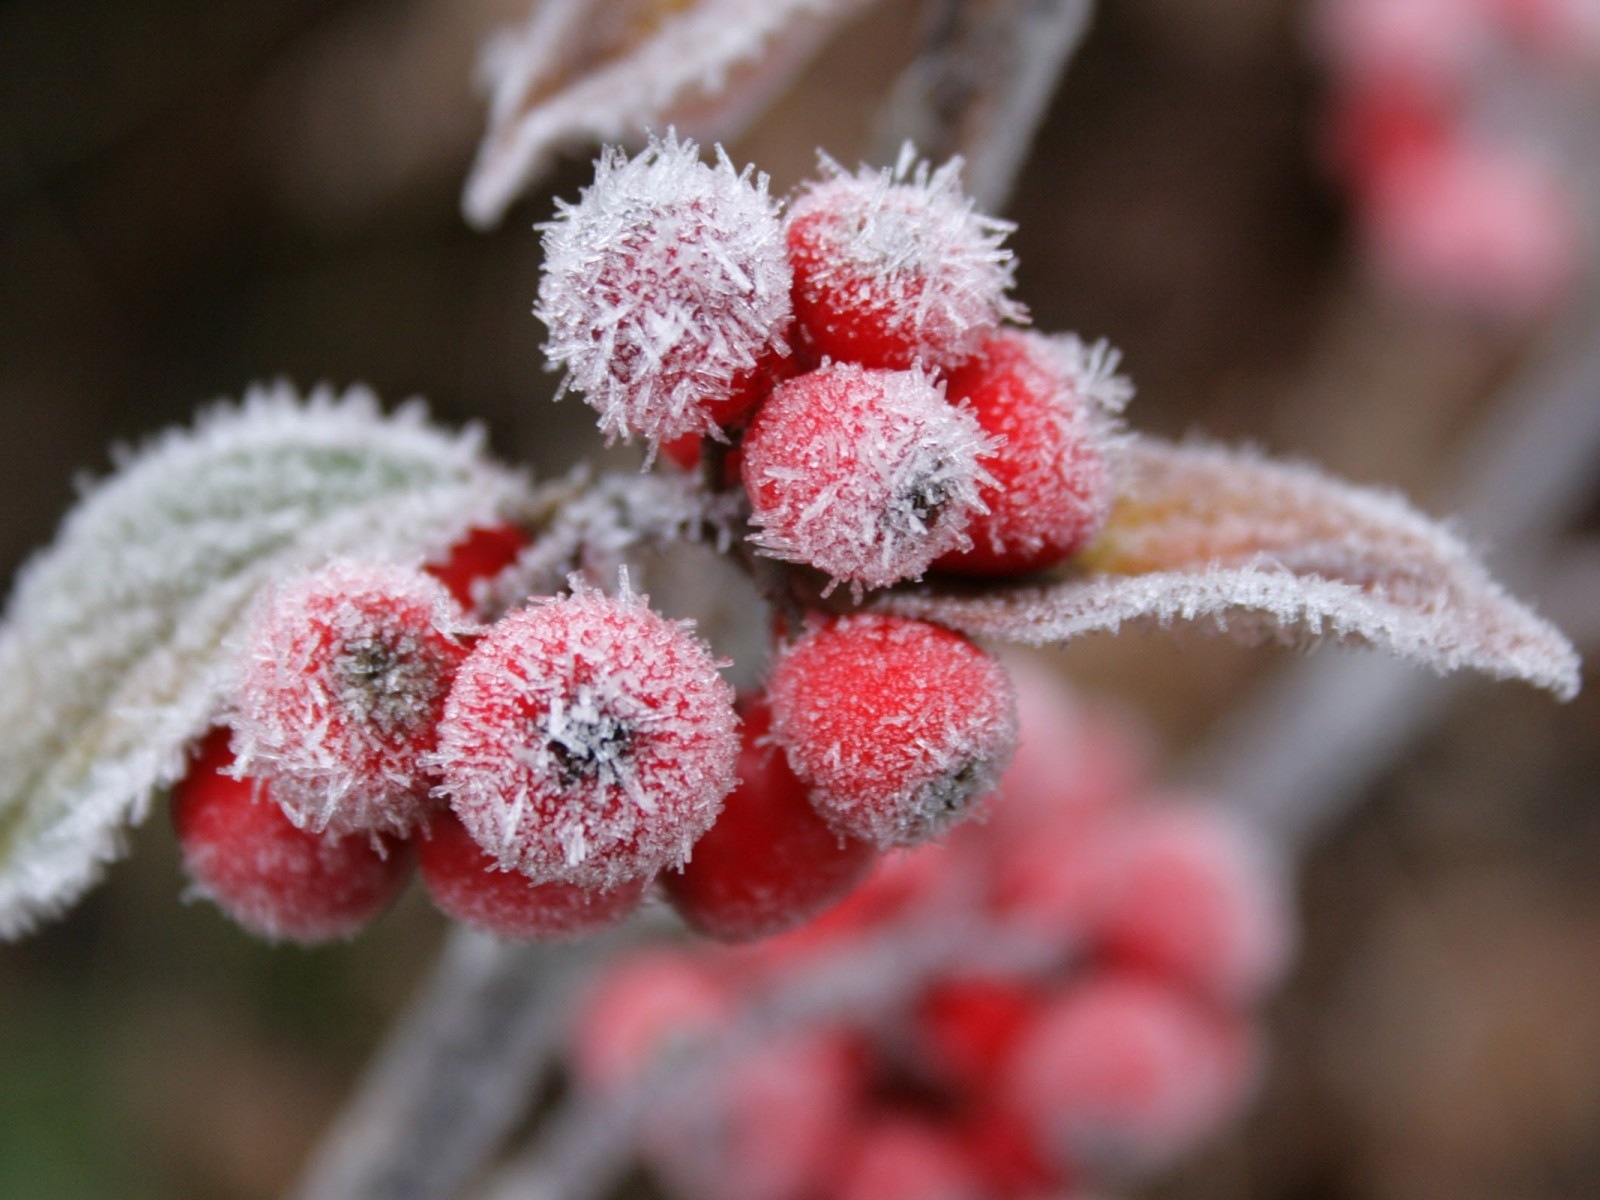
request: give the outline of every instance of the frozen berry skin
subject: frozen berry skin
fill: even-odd
[[[1113,371],[1116,356],[1102,344],[1090,348],[1072,336],[1050,338],[1024,331],[1004,330],[987,339],[977,357],[950,374],[947,398],[970,413],[998,448],[983,461],[991,480],[980,487],[981,506],[968,521],[969,547],[946,554],[933,564],[935,569],[981,576],[1006,576],[1041,570],[1057,564],[1086,546],[1106,523],[1114,491],[1106,451],[1111,416],[1124,405],[1132,390]]]
[[[530,543],[526,534],[513,524],[473,527],[452,547],[442,560],[425,564],[424,570],[443,584],[465,612],[474,612],[477,607],[476,589],[478,584],[489,581],[512,564]]]
[[[947,403],[938,384],[921,371],[870,370],[850,364],[832,364],[790,380],[776,389],[753,418],[742,445],[742,476],[752,504],[753,542],[765,555],[812,566],[858,591],[917,577],[939,556],[970,546],[966,528],[982,507],[980,489],[991,478],[983,467],[994,448],[971,415]]]
[[[440,581],[412,568],[339,560],[277,588],[257,608],[239,660],[232,717],[237,773],[272,780],[272,793],[294,823],[313,832],[407,834],[426,811],[431,781],[422,762],[435,746],[436,730],[454,674],[468,653],[466,638],[473,627]]]
[[[834,904],[862,880],[876,858],[873,848],[863,841],[834,833],[810,805],[805,788],[789,769],[784,753],[768,736],[771,715],[765,702],[755,698],[742,705],[743,736],[738,765],[738,781],[715,824],[695,845],[692,856],[680,870],[663,874],[662,884],[675,910],[697,931],[724,941],[746,941],[789,930]]]
[[[1224,1004],[1246,1005],[1257,1001],[1277,983],[1288,965],[1293,940],[1280,864],[1259,838],[1224,811],[1169,803],[1126,814],[1109,834],[1105,850],[1112,879],[1096,937],[1102,952],[1115,962],[1170,978]]]
[[[784,229],[794,275],[794,310],[812,350],[816,355],[878,368],[905,369],[917,364],[934,370],[952,367],[976,350],[983,337],[1003,320],[1023,320],[1025,312],[1006,295],[1014,274],[1013,255],[1000,244],[1014,226],[977,214],[958,186],[959,159],[934,172],[905,153],[893,171],[864,168],[852,176],[825,158],[825,179],[809,184],[791,204]]]
[[[576,204],[559,203],[557,218],[542,227],[545,260],[535,315],[548,326],[547,358],[568,370],[563,388],[577,389],[600,415],[600,428],[609,435],[667,441],[695,433],[713,435],[762,398],[761,377],[770,354],[787,354],[791,280],[776,203],[767,193],[767,177],[737,172],[719,148],[716,166],[702,164],[695,142],[656,138],[634,158],[612,147],[597,160],[595,179]]]
[[[775,667],[769,687],[774,737],[784,747],[793,772],[810,788],[812,803],[835,830],[881,847],[916,844],[937,835],[967,814],[973,803],[993,790],[1014,749],[1017,728],[1014,693],[1001,665],[965,637],[926,622],[872,613],[839,618],[805,636],[786,651]]]
[[[952,977],[935,980],[918,1000],[911,1020],[919,1062],[927,1063],[947,1086],[973,1097],[990,1088],[997,1064],[1005,1060],[1039,1007],[1039,1000],[1024,982],[996,977]]]
[[[584,587],[569,596],[539,602],[501,618],[475,646],[448,697],[432,764],[440,775],[438,794],[446,798],[471,835],[504,868],[518,869],[535,882],[566,882],[585,888],[611,889],[684,862],[694,842],[711,826],[734,782],[739,742],[732,690],[718,673],[717,662],[686,625],[663,618],[630,592],[613,598]]]
[[[1163,1167],[1226,1125],[1239,1113],[1256,1077],[1256,1048],[1248,1028],[1235,1018],[1213,1011],[1180,990],[1155,980],[1102,972],[1054,999],[1016,1043],[1000,1092],[1011,1109],[1027,1117],[1041,1152],[1052,1161],[1126,1177]]]
[[[353,936],[397,898],[410,876],[412,863],[409,845],[366,834],[342,836],[320,835],[296,828],[270,796],[271,785],[233,776],[228,730],[218,727],[203,741],[186,776],[172,790],[172,816],[184,864],[197,889],[245,929],[266,939],[311,944]]]
[[[641,877],[608,890],[590,890],[559,882],[535,884],[520,872],[500,869],[494,858],[482,850],[451,812],[437,813],[415,841],[420,875],[438,909],[469,927],[509,940],[528,942],[577,938],[616,925],[639,905],[649,881]]]

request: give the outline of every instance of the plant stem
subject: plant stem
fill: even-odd
[[[879,118],[874,157],[879,162],[894,163],[901,145],[909,139],[922,155],[937,163],[958,154],[966,160],[965,188],[981,210],[998,213],[1007,203],[1033,137],[1066,66],[1087,33],[1093,9],[1092,0],[926,0],[921,49],[894,86]]]
[[[567,999],[581,966],[607,938],[577,946],[529,947],[505,943],[460,928],[451,935],[434,974],[391,1035],[355,1095],[327,1135],[293,1196],[295,1200],[440,1200],[454,1193],[491,1156],[525,1112],[534,1084],[558,1045]]]

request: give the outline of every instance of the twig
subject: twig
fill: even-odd
[[[903,141],[911,141],[923,155],[937,162],[958,154],[966,160],[965,187],[981,209],[996,213],[1005,207],[1040,120],[1066,66],[1087,33],[1093,9],[1092,0],[926,0],[920,52],[898,79],[879,117],[874,160],[893,164]]]
[[[297,1200],[443,1200],[484,1164],[524,1113],[533,1084],[555,1050],[569,993],[581,966],[607,938],[576,946],[530,947],[504,943],[460,929],[450,938],[434,975],[395,1030],[351,1102],[330,1131],[293,1197]]]
[[[1293,852],[1303,849],[1360,797],[1362,787],[1444,712],[1457,685],[1378,656],[1324,655],[1295,664],[1262,689],[1253,701],[1226,719],[1182,773],[1227,797]],[[1575,516],[1595,485],[1600,447],[1600,297],[1582,306],[1501,399],[1461,456],[1454,506],[1472,535],[1498,547],[1503,577],[1527,585],[1546,569],[1554,541]]]

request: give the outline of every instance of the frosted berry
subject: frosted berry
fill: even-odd
[[[1000,664],[966,638],[926,622],[862,613],[836,620],[799,640],[777,662],[769,687],[774,736],[786,751],[792,770],[811,789],[813,805],[836,830],[884,847],[917,843],[944,831],[994,788],[1013,751],[1016,735],[1015,700],[1009,680]]]
[[[983,460],[991,479],[980,487],[981,505],[969,519],[970,547],[945,554],[934,565],[936,569],[981,575],[1015,574],[1049,568],[1088,545],[1109,515],[1113,491],[1106,451],[1110,415],[1120,410],[1131,392],[1125,381],[1114,374],[1115,356],[1103,343],[1091,347],[1070,336],[1052,338],[1023,331],[1003,330],[988,338],[975,358],[950,374],[948,399],[969,411],[997,448]]]
[[[526,534],[513,524],[473,527],[453,546],[442,560],[425,564],[424,569],[443,584],[463,610],[471,612],[477,608],[477,585],[491,580],[512,564],[530,543]]]
[[[1179,990],[1149,980],[1104,973],[1090,978],[1055,1000],[1017,1041],[1003,1092],[1011,1109],[1027,1117],[1042,1151],[1055,1161],[1121,1175],[1133,1174],[1163,1166],[1228,1123],[1239,1111],[1254,1079],[1254,1042],[1241,1024],[1208,1009]]]
[[[952,977],[935,981],[918,1000],[913,1018],[918,1060],[932,1068],[944,1083],[965,1095],[975,1095],[988,1088],[997,1064],[1005,1060],[1039,1007],[1039,1000],[1025,984],[1004,978]]]
[[[751,500],[755,544],[768,556],[810,565],[856,588],[884,586],[920,575],[936,557],[970,545],[965,527],[982,507],[980,487],[991,480],[982,465],[994,448],[971,415],[947,403],[934,380],[919,370],[885,371],[835,363],[781,384],[755,415],[743,443],[742,476]]]
[[[858,1132],[852,1150],[843,1161],[840,1178],[832,1194],[839,1200],[985,1200],[993,1193],[976,1166],[956,1139],[935,1124],[905,1116],[883,1116]]]
[[[738,781],[715,824],[696,842],[691,859],[678,871],[664,873],[661,881],[675,909],[695,930],[723,940],[738,941],[764,937],[796,926],[837,901],[863,878],[876,858],[871,845],[833,832],[810,805],[805,788],[790,770],[783,751],[769,739],[770,713],[764,701],[753,700],[742,706],[743,738],[738,763]]]
[[[544,266],[535,313],[549,328],[546,356],[568,370],[564,387],[576,388],[600,414],[600,428],[608,434],[668,441],[691,433],[713,434],[760,400],[769,356],[788,352],[783,336],[791,321],[790,277],[776,204],[767,194],[767,177],[736,172],[719,147],[716,166],[702,164],[696,144],[657,138],[636,158],[609,147],[597,161],[595,179],[576,204],[559,204],[557,218],[543,227]]]
[[[637,907],[649,881],[641,877],[607,890],[586,889],[562,882],[534,883],[518,871],[500,869],[495,859],[480,848],[452,813],[436,813],[415,841],[420,873],[432,899],[443,912],[468,926],[509,940],[530,941],[579,937],[614,925]]]
[[[1282,881],[1268,848],[1222,811],[1168,805],[1126,815],[1106,840],[1112,878],[1108,901],[1100,919],[1098,943],[1114,961],[1163,974],[1221,1002],[1239,1004],[1255,1001],[1277,982],[1289,960],[1291,937]]]
[[[627,956],[610,967],[576,1007],[577,1021],[571,1041],[574,1076],[582,1086],[597,1091],[611,1090],[642,1078],[664,1060],[693,1047],[727,1024],[734,1002],[727,987],[708,969],[686,954],[664,951],[647,951]]]
[[[686,626],[661,617],[631,593],[612,598],[582,587],[572,596],[543,601],[503,617],[471,651],[447,700],[434,763],[440,775],[439,794],[445,796],[473,838],[504,867],[518,869],[536,882],[562,881],[587,888],[611,888],[683,862],[695,840],[712,825],[733,782],[739,743],[732,695],[708,650]]]
[[[467,654],[465,617],[442,583],[420,572],[399,566],[337,561],[276,589],[257,609],[242,653],[235,687],[234,740],[239,774],[272,779],[272,794],[296,824],[315,831],[408,833],[427,807],[430,782],[422,762],[434,746],[437,726],[454,673]]]
[[[185,867],[198,891],[249,931],[265,938],[311,944],[353,935],[388,906],[405,886],[412,868],[408,846],[365,834],[339,836],[314,834],[294,826],[270,796],[271,786],[233,776],[228,730],[219,727],[203,741],[186,776],[172,790],[172,816]]]
[[[919,363],[930,369],[950,368],[976,350],[983,337],[1004,319],[1023,319],[1023,309],[1007,297],[1014,271],[1012,255],[1000,245],[1013,226],[976,213],[959,188],[959,159],[931,173],[927,164],[914,162],[908,147],[894,171],[863,168],[853,176],[824,159],[825,179],[808,185],[790,205],[785,231],[794,277],[794,314],[817,354],[873,367],[904,369]]]

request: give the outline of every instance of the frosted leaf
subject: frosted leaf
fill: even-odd
[[[1083,560],[1093,574],[1041,585],[973,593],[910,591],[878,598],[875,609],[932,620],[970,634],[1041,645],[1136,624],[1202,622],[1244,639],[1296,643],[1325,638],[1377,647],[1444,672],[1469,667],[1500,678],[1520,678],[1569,699],[1578,689],[1578,656],[1560,632],[1504,592],[1462,541],[1396,496],[1344,483],[1305,466],[1271,462],[1251,453],[1137,437],[1124,446],[1122,492],[1105,533]]]
[[[984,338],[1003,321],[1025,321],[1027,310],[1006,295],[1013,282],[1015,258],[1002,244],[1014,225],[979,214],[959,186],[959,157],[934,170],[906,145],[895,168],[863,168],[852,176],[824,155],[824,180],[806,185],[790,206],[784,229],[795,274],[795,316],[821,354],[874,367],[952,367],[976,351]]]
[[[545,355],[568,371],[561,389],[575,388],[600,415],[600,429],[609,435],[669,440],[693,433],[721,437],[718,424],[761,398],[753,386],[768,356],[788,354],[782,335],[790,320],[790,274],[776,208],[767,191],[767,177],[737,172],[719,146],[716,166],[702,164],[696,144],[668,135],[630,159],[621,149],[607,148],[596,162],[595,178],[576,205],[558,201],[558,218],[542,226],[545,258],[535,315],[550,328]]]
[[[302,403],[285,384],[254,388],[241,405],[213,408],[192,430],[172,432],[119,461],[116,473],[90,491],[66,520],[55,543],[20,573],[0,635],[0,887],[0,936],[15,936],[74,900],[118,851],[121,827],[144,817],[153,792],[183,774],[187,745],[208,727],[222,708],[229,656],[223,645],[265,584],[345,552],[380,561],[413,561],[442,552],[469,527],[498,522],[527,499],[524,480],[485,461],[479,435],[449,436],[429,427],[417,404],[385,418],[370,392],[320,390]]]
[[[478,632],[442,583],[412,567],[340,559],[272,588],[255,609],[239,661],[231,719],[236,775],[270,780],[271,796],[297,826],[319,833],[378,832],[406,836],[426,814],[430,782],[422,769],[422,755],[434,749],[436,729],[453,676],[468,651],[466,636]]]
[[[971,414],[945,402],[941,387],[919,370],[885,372],[842,362],[810,372],[780,385],[758,411],[743,441],[743,477],[752,504],[753,544],[765,555],[814,567],[854,588],[879,587],[920,575],[939,555],[971,546],[965,529],[972,513],[983,510],[980,487],[993,481],[980,462],[994,447]]]
[[[474,839],[506,869],[519,869],[537,884],[553,881],[606,889],[684,862],[694,842],[713,823],[734,783],[739,741],[731,687],[718,674],[716,661],[685,624],[667,620],[627,591],[613,599],[580,584],[573,594],[514,611],[492,627],[463,665],[447,702],[432,763],[440,777],[439,789]]]
[[[587,144],[639,139],[643,128],[677,123],[709,137],[730,136],[744,127],[784,87],[836,26],[871,0],[562,0],[543,0],[522,29],[505,31],[486,48],[480,71],[490,98],[489,126],[462,198],[467,221],[480,228],[496,225],[512,201],[549,169],[560,150]]]

